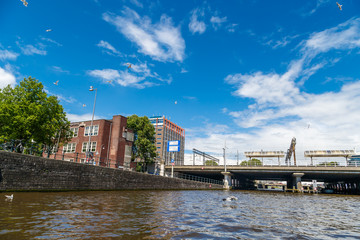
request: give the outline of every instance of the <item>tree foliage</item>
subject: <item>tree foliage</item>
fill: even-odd
[[[242,161],[240,165],[243,166],[262,166],[262,162],[258,159],[254,158],[253,159],[246,161],[247,160]]]
[[[218,163],[216,161],[212,160],[206,160],[205,163],[206,166],[218,166]]]
[[[155,134],[155,129],[146,116],[140,117],[136,115],[133,115],[127,118],[127,128],[134,130],[135,140],[133,146],[133,151],[132,160],[138,159],[145,164],[145,168],[148,163],[152,163],[156,157]]]
[[[70,123],[67,119],[63,107],[59,104],[59,100],[54,96],[47,96],[47,95],[41,82],[33,78],[26,78],[13,88],[10,85],[0,90],[0,137],[7,139],[17,139],[26,142],[30,142],[34,141],[39,144],[44,144],[49,149],[59,143],[56,141],[60,139],[64,141],[68,140],[70,136],[70,130],[69,129]]]
[[[337,162],[333,161],[329,162],[322,162],[317,165],[318,166],[337,166],[341,165]]]

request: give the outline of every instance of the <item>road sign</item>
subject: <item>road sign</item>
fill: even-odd
[[[167,151],[170,152],[179,152],[180,150],[180,140],[175,140],[177,141],[173,140],[175,141],[168,141],[168,146]]]
[[[174,163],[174,159],[171,159],[171,163]]]

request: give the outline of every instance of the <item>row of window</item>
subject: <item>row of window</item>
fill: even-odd
[[[91,142],[90,147],[89,144],[89,142],[83,142],[82,147],[82,152],[87,152],[89,146],[89,150],[89,151],[94,152],[96,151],[96,148],[97,142]],[[63,152],[66,153],[70,152],[73,153],[76,151],[76,143],[68,143],[63,146]]]
[[[89,135],[93,136],[97,136],[99,131],[99,125],[94,125],[96,126],[87,126],[85,127],[84,136],[89,136]],[[77,137],[78,135],[79,128],[78,127],[76,128],[70,128],[70,131],[74,132],[73,133],[73,137]]]

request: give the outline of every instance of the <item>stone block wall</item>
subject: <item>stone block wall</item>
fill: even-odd
[[[192,181],[181,179],[158,176],[147,174],[108,168],[58,160],[49,159],[35,156],[0,151],[0,191],[65,191],[88,190],[142,190],[146,189],[151,190],[171,190],[222,189],[222,185],[211,184]]]

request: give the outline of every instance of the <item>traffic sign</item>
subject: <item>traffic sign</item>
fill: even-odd
[[[171,141],[168,141],[168,146],[167,151],[170,152],[179,152],[180,150],[180,140],[175,140]]]

